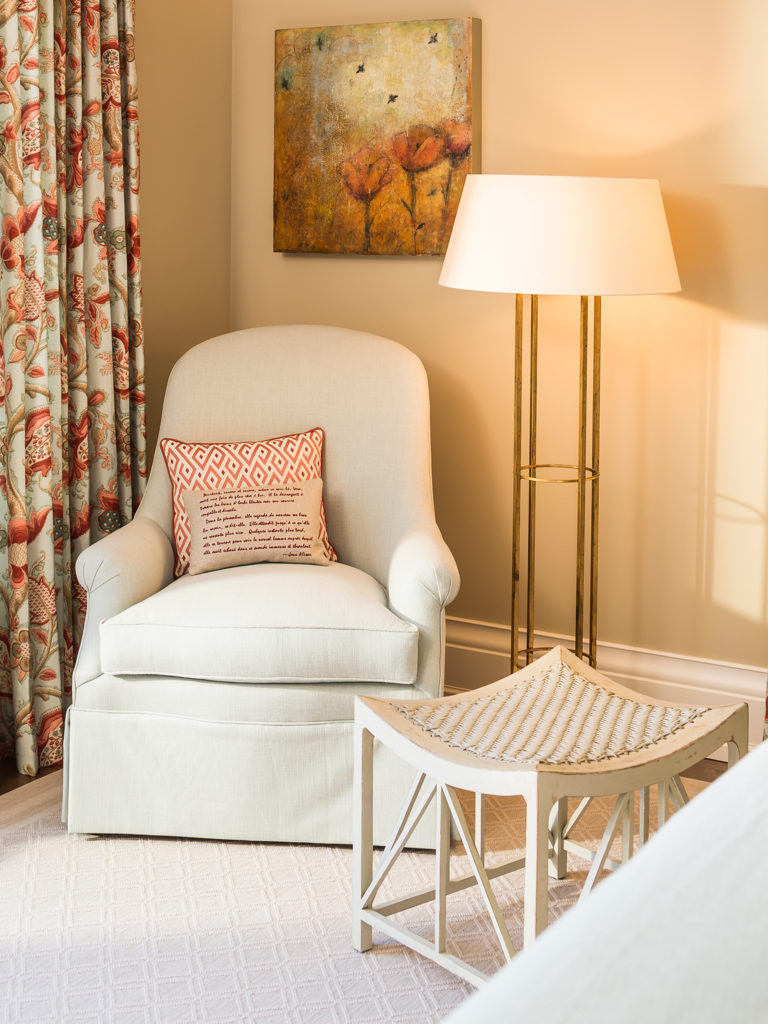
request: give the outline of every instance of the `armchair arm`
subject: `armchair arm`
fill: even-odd
[[[75,687],[99,675],[101,671],[99,633],[99,625],[101,621],[148,597],[170,583],[173,578],[174,557],[172,544],[160,526],[148,516],[139,516],[131,522],[83,551],[76,562],[76,575],[87,594],[87,608],[83,634],[74,672]]]
[[[387,584],[390,608],[402,618],[414,623],[419,630],[418,674],[416,684],[432,697],[442,694],[444,669],[444,608],[458,593],[460,581],[457,565],[434,522],[414,527],[403,535],[395,547],[390,561]]]

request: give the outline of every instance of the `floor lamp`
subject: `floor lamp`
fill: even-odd
[[[475,174],[467,176],[439,281],[446,287],[515,294],[512,601],[511,624],[511,669],[516,672],[521,656],[528,665],[534,654],[534,614],[536,490],[541,483],[575,484],[577,493],[574,653],[596,665],[599,477],[601,296],[678,292],[680,285],[658,181],[645,179],[565,177]],[[578,464],[537,462],[538,338],[538,295],[580,295],[579,422]],[[519,644],[522,494],[523,484],[527,484],[527,536],[526,639],[523,649]],[[529,321],[527,459],[523,461],[523,296],[531,295]]]

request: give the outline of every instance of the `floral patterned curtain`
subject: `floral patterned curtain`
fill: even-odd
[[[0,757],[15,753],[18,770],[29,775],[62,759],[63,713],[70,697],[73,662],[84,612],[83,597],[74,581],[74,559],[86,546],[129,520],[143,492],[146,471],[138,216],[139,159],[132,0],[0,0],[0,343]]]

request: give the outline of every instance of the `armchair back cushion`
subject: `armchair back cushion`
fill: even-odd
[[[405,348],[386,339],[336,327],[293,325],[251,328],[209,340],[191,349],[177,362],[169,378],[159,436],[207,443],[252,441],[321,428],[325,435],[323,494],[329,534],[340,561],[366,571],[385,586],[394,544],[408,529],[434,521],[431,474],[428,393],[426,375],[419,359]],[[158,450],[138,516],[150,516],[173,539],[171,484],[164,459]]]

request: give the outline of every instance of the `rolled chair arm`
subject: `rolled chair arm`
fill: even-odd
[[[410,529],[397,543],[390,562],[387,584],[390,608],[399,616],[417,626],[419,630],[418,676],[416,682],[427,694],[436,696],[442,694],[444,667],[444,608],[458,593],[460,582],[458,568],[436,525],[432,523]]]
[[[147,516],[138,516],[133,521],[89,547],[76,560],[76,574],[87,595],[87,608],[83,634],[74,672],[75,687],[101,674],[99,631],[100,622],[145,599],[169,584],[173,578],[174,555],[172,545],[166,534],[154,520]]]

